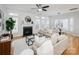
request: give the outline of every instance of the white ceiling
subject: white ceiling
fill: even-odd
[[[79,11],[79,4],[49,4],[50,7],[46,9],[49,11],[37,12],[37,10],[35,9],[31,9],[33,8],[37,8],[35,4],[6,4],[6,5],[8,9],[16,10],[19,11],[17,10],[24,12],[26,12],[34,14],[40,14],[41,13],[43,15],[49,15],[47,16],[57,15],[58,12],[62,13],[60,14],[72,12]],[[78,8],[77,10],[69,11],[71,10],[68,10],[73,8]],[[44,6],[46,4],[41,5]]]

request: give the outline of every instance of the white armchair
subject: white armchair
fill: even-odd
[[[32,54],[34,54],[30,48],[29,49],[26,43],[25,38],[22,39],[18,39],[13,41],[11,47],[12,45],[13,50],[13,54],[16,55],[22,54],[21,53],[21,51],[23,55],[23,51],[27,51],[24,53],[29,55],[29,53]]]
[[[34,51],[31,49],[27,49],[23,50],[20,54],[21,55],[34,55]]]

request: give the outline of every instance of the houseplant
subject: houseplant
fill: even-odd
[[[12,30],[13,30],[15,25],[15,20],[14,22],[13,18],[8,18],[8,20],[6,20],[6,30],[10,32],[10,38],[13,39]]]

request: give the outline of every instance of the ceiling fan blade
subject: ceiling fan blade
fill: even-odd
[[[37,7],[39,7],[39,4],[36,4]]]
[[[43,6],[45,7],[41,7],[44,8],[48,8],[50,6]]]
[[[39,9],[41,6],[41,4],[36,4],[36,5]]]
[[[48,11],[46,9],[42,8],[43,11]]]

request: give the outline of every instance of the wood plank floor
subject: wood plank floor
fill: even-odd
[[[69,48],[68,49],[64,51],[63,55],[79,55],[79,37],[75,36],[69,34],[68,37],[69,35],[70,45],[69,43]],[[22,38],[24,37],[18,37],[14,39]]]
[[[68,49],[64,51],[63,55],[79,55],[79,37],[74,36],[70,36],[70,45]]]

